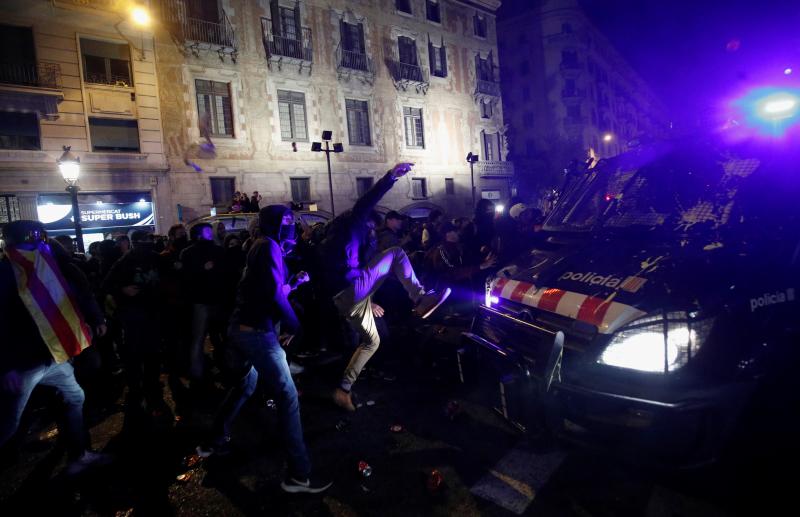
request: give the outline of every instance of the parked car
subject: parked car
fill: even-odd
[[[746,430],[766,439],[780,435],[794,443],[798,426],[800,347],[800,182],[798,153],[754,143],[726,144],[709,137],[644,146],[598,164],[580,176],[545,221],[541,243],[488,280],[485,299],[465,336],[467,356],[480,361],[469,380],[484,382],[502,415],[522,429],[546,427],[562,438],[626,454],[658,464],[688,466],[714,461]]]

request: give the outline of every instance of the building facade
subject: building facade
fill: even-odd
[[[72,233],[72,209],[56,162],[67,145],[80,158],[79,201],[86,242],[135,226],[163,229],[173,219],[167,208],[172,205],[166,157],[164,153],[159,88],[152,45],[152,34],[130,21],[130,3],[111,0],[8,0],[0,3],[0,182],[0,224],[17,218],[41,219],[53,233]]]
[[[422,215],[435,206],[457,215],[471,212],[471,174],[465,156],[471,152],[481,157],[473,166],[477,196],[508,198],[513,186],[513,166],[508,161],[499,84],[495,16],[500,0],[162,0],[154,3],[156,63],[163,117],[165,149],[172,195],[171,218],[187,221],[227,209],[234,191],[259,192],[264,204],[292,202],[325,213],[331,213],[331,183],[336,213],[346,209],[397,161],[415,162],[414,172],[401,180],[381,202],[382,209],[401,209],[412,215]],[[312,152],[314,141],[326,145],[342,143],[342,152],[330,153],[330,185],[325,152]],[[216,150],[216,157],[205,150],[201,126],[207,127]]]
[[[664,135],[669,127],[665,109],[639,75],[631,68],[579,7],[577,0],[525,0],[506,5],[503,19],[498,23],[503,35],[499,45],[502,61],[503,102],[507,112],[511,157],[517,166],[519,182],[528,189],[535,190],[554,185],[559,173],[570,161],[591,156],[601,158],[615,155],[627,150],[629,143],[639,138],[657,138]]]

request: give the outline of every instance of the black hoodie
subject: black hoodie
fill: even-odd
[[[281,224],[283,217],[291,210],[281,205],[271,205],[259,210],[259,226],[261,237],[255,241],[248,253],[245,267],[237,292],[236,308],[233,317],[233,323],[249,326],[259,330],[274,332],[276,323],[281,322],[281,332],[293,334],[299,329],[299,323],[297,317],[288,300],[288,269],[283,258],[281,242],[286,237],[281,234]]]

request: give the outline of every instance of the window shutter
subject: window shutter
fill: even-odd
[[[294,19],[296,31],[296,41],[302,41],[302,30],[301,25],[300,6],[299,1],[296,0],[294,10]]]
[[[431,73],[434,73],[436,70],[434,54],[435,50],[430,39],[430,35],[428,35],[428,48],[429,62]]]
[[[443,75],[443,76],[447,76],[447,69],[448,71],[447,64],[446,49],[442,36],[441,44],[441,48],[440,46],[439,51],[441,54],[441,64]]]
[[[364,27],[362,23],[357,23],[355,31],[357,35],[357,47],[356,47],[361,54],[366,54],[365,47],[365,42]]]
[[[281,36],[281,29],[280,22],[281,24],[278,0],[272,0],[270,3],[270,8],[272,20],[272,25],[273,35]]]
[[[343,50],[350,50],[351,46],[350,41],[350,34],[346,23],[342,18],[340,21],[340,30],[341,46]]]

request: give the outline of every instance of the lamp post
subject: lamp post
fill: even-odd
[[[77,184],[80,172],[80,158],[71,152],[71,146],[63,146],[64,151],[62,155],[57,161],[59,170],[63,178],[67,185],[66,190],[71,195],[72,210],[74,227],[78,249],[81,253],[85,252],[84,247],[83,236],[80,221],[80,213],[77,196],[79,189]]]
[[[343,152],[343,145],[340,143],[333,143],[332,149],[330,146],[330,141],[332,137],[332,131],[326,130],[322,132],[322,139],[326,145],[323,149],[321,142],[312,142],[312,152],[324,152],[326,155],[329,184],[329,189],[331,208],[331,214],[335,217],[335,213],[334,198],[332,182],[332,175],[330,157],[330,152],[339,153]]]
[[[466,157],[466,161],[470,164],[471,181],[472,203],[474,209],[476,202],[475,197],[476,195],[474,179],[474,163],[479,160],[479,155],[469,152]]]

